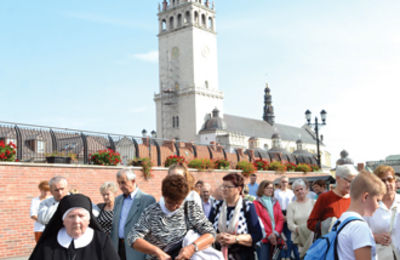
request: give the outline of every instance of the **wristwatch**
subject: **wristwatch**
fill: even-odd
[[[195,252],[198,252],[199,250],[199,249],[196,243],[194,241],[192,244],[194,247]]]

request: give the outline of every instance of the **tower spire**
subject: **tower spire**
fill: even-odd
[[[268,83],[266,83],[264,93],[265,91],[264,100],[264,109],[263,120],[267,122],[271,125],[274,125],[274,118],[275,118],[274,114],[274,110],[272,104],[272,97],[270,93],[270,89],[268,85]]]

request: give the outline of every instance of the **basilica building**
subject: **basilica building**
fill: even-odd
[[[218,77],[216,15],[214,2],[206,0],[163,0],[158,9],[159,31],[158,35],[159,45],[159,93],[155,94],[154,99],[156,106],[156,121],[158,138],[172,139],[203,144],[220,144],[228,151],[239,148],[250,149],[261,154],[272,149],[278,151],[292,153],[300,151],[316,155],[316,136],[312,129],[306,125],[300,127],[280,124],[275,122],[271,91],[267,83],[264,90],[264,109],[260,108],[260,120],[231,115],[225,112],[223,108],[224,95],[219,86]],[[331,156],[323,142],[321,146],[321,161],[323,168],[331,168]]]

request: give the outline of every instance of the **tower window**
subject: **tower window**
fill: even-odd
[[[185,15],[184,24],[188,24],[189,23],[191,18],[190,17],[190,11],[186,11]]]
[[[201,17],[202,26],[205,27],[206,27],[206,17],[203,13]]]
[[[167,27],[166,20],[162,20],[161,26],[161,30],[164,31],[168,30],[167,29]]]
[[[209,17],[208,20],[208,29],[213,30],[214,25],[213,27],[213,21],[212,17]]]
[[[194,12],[194,21],[197,26],[199,23],[199,16],[198,12]]]
[[[169,28],[171,31],[174,27],[174,17],[170,17],[169,22]]]
[[[180,14],[178,14],[177,19],[177,27],[181,27],[182,25],[182,15]]]
[[[179,116],[173,116],[172,119],[172,124],[173,128],[179,128]]]

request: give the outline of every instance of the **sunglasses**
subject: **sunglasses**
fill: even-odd
[[[386,183],[385,182],[393,183],[395,180],[393,177],[388,177],[386,178],[380,178],[382,182]]]

